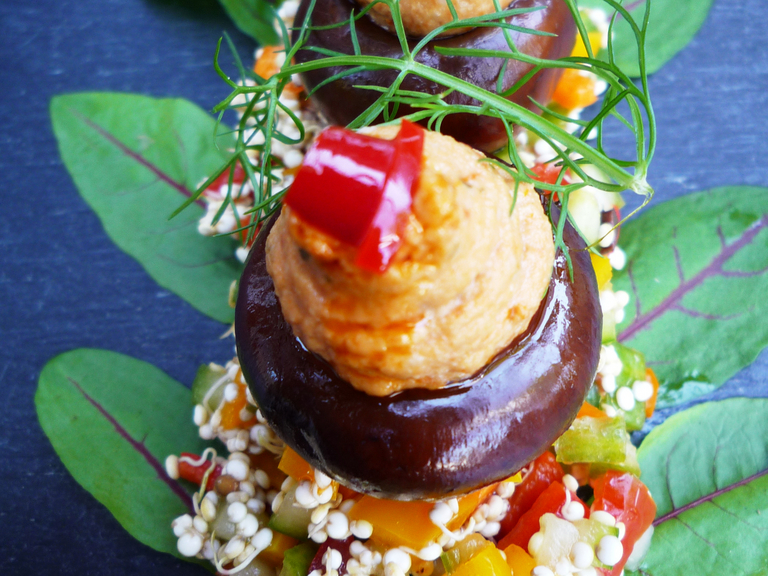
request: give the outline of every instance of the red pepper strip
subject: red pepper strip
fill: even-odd
[[[540,530],[540,518],[547,513],[552,513],[562,519],[561,509],[566,502],[566,487],[560,482],[556,481],[550,484],[547,488],[537,499],[529,511],[523,515],[511,531],[499,542],[498,547],[503,550],[511,544],[515,544],[527,551],[530,537]],[[584,508],[584,518],[589,517],[589,508],[571,491],[571,501],[579,502]]]
[[[356,261],[357,265],[367,270],[381,273],[385,272],[402,241],[402,234],[407,223],[407,216],[411,210],[413,196],[416,190],[421,169],[424,133],[422,128],[408,121],[402,121],[400,130],[394,141],[396,146],[393,163],[388,173],[380,205],[371,226],[360,248]]]
[[[621,572],[633,549],[635,543],[651,525],[655,517],[656,511],[656,506],[647,487],[634,475],[611,470],[591,482],[594,489],[594,501],[591,508],[592,512],[600,510],[608,512],[614,516],[618,522],[624,523],[626,531],[622,541],[624,548],[624,553],[621,560],[607,573],[613,576],[618,576]]]
[[[510,508],[507,514],[501,522],[501,528],[498,538],[503,538],[518,522],[525,512],[531,508],[537,499],[553,482],[561,480],[564,474],[560,465],[553,454],[548,450],[530,464],[531,469],[524,477],[522,482],[515,487],[514,493],[509,500]]]
[[[356,133],[342,128],[332,127],[324,130],[306,154],[304,162],[285,198],[285,203],[304,221],[340,241],[359,248],[356,264],[369,271],[384,272],[398,247],[420,173],[424,129],[403,120],[400,131],[394,140],[385,140]]]
[[[189,453],[182,453],[179,459],[178,467],[179,477],[192,483],[198,486],[202,483],[205,474],[210,468],[212,464],[210,460],[206,460],[197,466],[184,460],[186,458],[196,461],[200,460],[200,456]],[[216,464],[208,477],[206,485],[206,491],[212,490],[216,479],[222,474],[222,465]]]

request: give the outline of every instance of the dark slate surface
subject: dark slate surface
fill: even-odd
[[[218,340],[223,325],[207,319],[173,295],[159,288],[135,261],[117,250],[77,193],[58,156],[46,108],[52,95],[87,90],[133,91],[156,96],[182,96],[210,109],[227,92],[210,66],[215,43],[222,30],[230,31],[244,58],[249,58],[253,43],[237,33],[213,0],[42,0],[36,3],[0,2],[0,127],[0,166],[4,183],[0,221],[0,405],[4,410],[0,435],[0,566],[4,574],[205,574],[200,568],[157,553],[133,540],[101,505],[80,488],[61,465],[37,423],[33,401],[37,378],[46,360],[73,347],[96,346],[114,350],[151,362],[187,384],[200,362],[225,361],[232,352],[231,343]],[[650,80],[659,122],[659,147],[651,176],[660,200],[715,186],[735,184],[768,185],[768,46],[764,41],[768,4],[763,0],[718,0],[696,40]],[[716,394],[767,395],[768,354],[763,353],[755,364],[741,373]]]

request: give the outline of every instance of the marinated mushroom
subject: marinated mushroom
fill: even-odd
[[[596,371],[600,347],[601,314],[595,278],[584,243],[569,224],[563,238],[570,251],[573,275],[562,252],[549,261],[544,284],[537,291],[530,321],[466,377],[441,383],[441,387],[407,386],[390,395],[369,394],[339,375],[337,358],[298,339],[295,311],[285,308],[268,269],[269,255],[281,254],[271,237],[277,225],[287,234],[285,211],[277,223],[274,218],[261,232],[251,252],[241,283],[236,310],[236,334],[242,371],[264,416],[285,442],[312,464],[343,484],[358,491],[392,499],[434,499],[462,493],[511,475],[546,449],[568,427],[582,403]],[[340,265],[332,261],[321,275],[307,281],[335,283]],[[296,244],[294,248],[300,260],[322,258],[324,254],[311,254]],[[478,154],[465,147],[483,170],[497,170],[481,162]],[[397,267],[407,255],[396,253],[393,266]],[[404,335],[424,321],[417,318]],[[505,261],[491,260],[493,266],[505,267]],[[494,235],[496,229],[480,230],[480,234]],[[545,219],[546,230],[551,243],[551,229]],[[402,271],[395,267],[390,274],[396,277]],[[480,278],[485,272],[476,269],[473,273]],[[442,326],[434,337],[444,337]],[[509,203],[503,212],[509,219]],[[286,320],[286,309],[294,324]],[[424,318],[435,312],[424,310]],[[339,246],[341,254],[350,247]],[[378,272],[367,271],[371,279]],[[490,317],[492,323],[503,319]],[[515,210],[523,211],[523,202]]]
[[[419,62],[443,71],[495,93],[499,75],[503,73],[502,90],[509,90],[532,69],[533,65],[511,59],[462,56],[443,56],[436,51],[437,47],[470,48],[510,52],[504,30],[498,27],[474,28],[455,37],[430,41],[415,59]],[[571,14],[564,0],[515,0],[509,5],[510,9],[536,9],[506,18],[509,24],[548,34],[538,35],[517,31],[508,32],[518,51],[533,57],[555,59],[568,56],[574,44],[575,26]],[[360,89],[354,86],[375,86],[389,88],[396,76],[394,70],[366,70],[353,73],[324,85],[314,93],[313,100],[332,124],[347,125],[372,104],[379,94],[375,91]],[[316,0],[310,21],[314,27],[296,58],[298,64],[324,57],[317,49],[353,54],[354,48],[349,26],[320,29],[349,19],[352,10],[360,7],[348,0]],[[504,146],[508,136],[503,123],[495,118],[470,114],[451,114],[443,120],[441,131],[478,149],[490,152]],[[400,58],[402,50],[397,37],[368,18],[362,18],[356,21],[355,30],[361,54]],[[509,97],[514,102],[532,110],[538,110],[532,99],[540,103],[548,102],[560,75],[559,70],[544,68]],[[403,81],[401,89],[437,95],[445,91],[445,87],[413,75]],[[313,89],[344,70],[340,67],[329,67],[303,73],[303,80],[308,88]],[[449,104],[478,105],[477,101],[455,92],[444,97]],[[294,40],[309,8],[310,0],[303,0],[296,17]],[[397,113],[404,116],[414,110],[402,105]],[[408,45],[413,49],[418,40],[411,40]]]

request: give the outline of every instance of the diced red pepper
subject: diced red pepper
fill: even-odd
[[[342,562],[340,567],[336,569],[339,574],[346,574],[346,563],[351,559],[350,544],[354,541],[354,537],[350,536],[344,540],[328,539],[320,546],[310,565],[308,572],[310,575],[313,571],[318,570],[324,574],[326,573],[326,568],[323,562],[323,557],[328,549],[333,549],[339,551],[342,557]]]
[[[633,474],[611,470],[591,481],[594,491],[594,501],[591,508],[592,512],[600,510],[608,512],[614,516],[618,522],[624,523],[626,531],[622,541],[624,548],[624,553],[620,562],[616,564],[608,574],[615,576],[619,575],[631,553],[635,543],[651,525],[655,517],[656,511],[656,506],[647,487]]]
[[[533,505],[520,519],[509,533],[499,542],[498,547],[503,550],[511,544],[515,544],[524,550],[528,550],[528,543],[530,539],[540,528],[539,520],[545,513],[552,513],[562,519],[562,509],[567,500],[565,486],[557,481],[550,484],[546,489],[537,499]],[[583,506],[585,519],[589,516],[589,508],[571,491],[570,496],[571,501],[577,502]]]
[[[200,459],[198,455],[187,453],[182,453],[179,459],[178,467],[179,477],[196,485],[200,486],[206,473],[212,467],[212,461],[206,460],[198,465],[192,464],[184,459],[190,459],[196,461]],[[216,463],[208,477],[206,485],[206,491],[212,490],[216,479],[222,474],[222,466]]]
[[[531,468],[520,484],[515,487],[514,493],[509,500],[510,508],[507,514],[501,522],[501,529],[499,537],[506,535],[517,523],[523,515],[531,508],[538,498],[553,482],[560,481],[564,474],[562,469],[552,452],[546,451],[530,464]]]
[[[563,168],[563,166],[552,163],[548,163],[546,164],[535,164],[531,169],[537,180],[550,184],[556,184]]]
[[[218,200],[219,196],[219,192],[222,187],[228,187],[230,175],[232,168],[230,167],[222,172],[206,189],[203,193],[210,191]],[[239,162],[234,163],[234,173],[232,177],[232,186],[241,186],[247,177],[245,171]]]
[[[361,134],[340,127],[330,127],[323,131],[305,156],[304,162],[285,198],[285,203],[304,221],[340,241],[358,248],[356,264],[367,270],[380,273],[385,271],[401,243],[401,238],[421,171],[424,131],[419,126],[404,120],[395,140],[385,140]]]

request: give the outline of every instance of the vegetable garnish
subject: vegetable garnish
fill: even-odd
[[[286,62],[267,80],[239,66],[240,75],[254,85],[244,85],[227,76],[218,64],[221,40],[215,54],[216,71],[232,89],[231,94],[213,109],[221,116],[228,109],[237,108],[242,116],[237,128],[237,144],[228,161],[201,186],[176,212],[193,203],[207,186],[236,161],[242,162],[256,193],[249,233],[253,235],[257,225],[278,209],[285,191],[273,191],[273,183],[279,179],[273,172],[281,166],[272,149],[274,142],[297,144],[305,138],[305,128],[298,116],[281,101],[280,97],[295,75],[324,68],[343,67],[340,78],[361,70],[389,69],[398,73],[390,89],[366,88],[382,91],[375,103],[347,127],[355,129],[370,125],[381,119],[392,123],[400,105],[407,105],[416,110],[404,118],[438,129],[447,115],[468,113],[501,119],[510,137],[505,153],[517,169],[491,159],[520,182],[533,182],[542,189],[556,192],[566,208],[569,194],[588,185],[609,192],[633,191],[644,196],[644,206],[654,193],[646,179],[649,164],[654,153],[656,140],[655,120],[648,89],[645,68],[645,37],[650,13],[648,8],[640,26],[616,0],[604,0],[616,11],[610,27],[606,61],[596,59],[592,50],[587,29],[574,0],[566,0],[588,55],[551,60],[530,57],[522,53],[510,42],[510,53],[476,49],[438,49],[442,56],[503,57],[534,65],[532,71],[509,91],[502,93],[488,91],[416,61],[416,56],[432,38],[451,29],[478,26],[506,28],[504,19],[512,14],[536,9],[501,10],[486,16],[453,21],[437,28],[411,49],[404,30],[398,4],[395,0],[378,0],[390,8],[403,55],[399,58],[330,52],[311,62],[293,64],[294,55],[304,47],[309,32],[315,30],[310,23],[314,2],[310,3],[308,14],[293,41],[284,23],[277,17],[276,24],[281,31]],[[542,116],[508,100],[508,96],[537,72],[549,68],[571,69],[594,73],[609,86],[600,109],[591,121],[569,119],[539,103],[539,108],[549,114]],[[533,172],[524,166],[513,137],[513,125],[524,128],[549,144],[555,153],[552,159],[575,176],[572,181],[541,182]],[[639,87],[615,65],[611,35],[617,17],[625,19],[635,35],[641,75]],[[628,160],[611,156],[603,146],[603,130],[608,117],[615,117],[631,131],[636,143],[636,158]],[[399,89],[403,79],[410,74],[446,86],[443,95],[429,95]],[[562,234],[567,212],[563,211],[554,228],[557,247],[565,250]],[[444,95],[456,91],[471,99],[467,105],[446,104]],[[373,3],[336,26],[349,26],[353,36],[355,22],[366,15]],[[290,118],[291,134],[277,127],[280,116]],[[580,128],[572,135],[557,120],[577,124]],[[619,110],[619,105],[626,105],[631,113],[627,119]],[[594,148],[586,142],[594,134],[597,138]],[[258,156],[255,165],[250,161],[249,154]],[[588,164],[599,172],[583,169]]]
[[[401,237],[419,177],[424,134],[422,128],[406,120],[394,140],[386,140],[331,126],[323,131],[307,152],[303,164],[285,198],[285,203],[304,221],[336,239],[359,248],[355,263],[362,268],[374,272],[384,272],[401,243]]]

